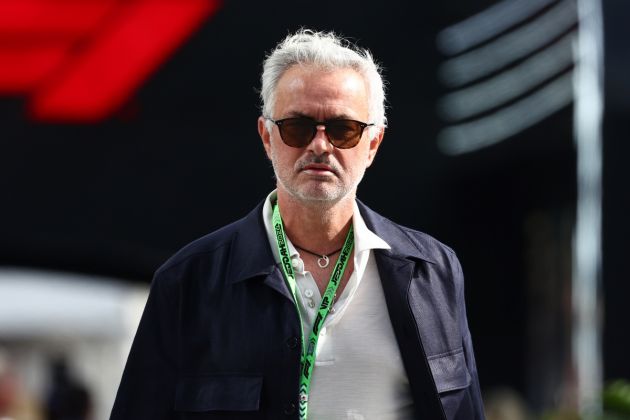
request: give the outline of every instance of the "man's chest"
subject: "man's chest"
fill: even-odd
[[[412,406],[412,399],[400,352],[388,313],[384,295],[374,262],[370,261],[363,271],[363,277],[357,285],[354,272],[346,290],[341,294],[318,337],[316,360],[309,404],[309,412],[314,419],[325,418],[407,418]],[[309,333],[317,307],[309,308],[309,299],[302,298],[301,308],[305,334]],[[302,282],[307,287],[309,282]]]

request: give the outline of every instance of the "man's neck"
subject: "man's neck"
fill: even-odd
[[[293,244],[317,253],[327,254],[333,252],[342,246],[351,224],[354,207],[354,194],[335,203],[309,202],[303,202],[279,189],[277,195],[286,234]]]

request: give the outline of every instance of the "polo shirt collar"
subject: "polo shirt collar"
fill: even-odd
[[[244,218],[239,221],[232,248],[235,257],[234,264],[230,269],[232,282],[237,282],[261,275],[270,275],[276,268],[278,259],[274,238],[269,238],[269,230],[265,226],[271,219],[271,205],[270,198],[275,196],[275,190],[262,202]],[[368,234],[364,244],[363,235],[359,234],[357,250],[373,249],[378,253],[401,259],[421,260],[431,263],[436,263],[436,258],[442,248],[437,246],[437,241],[427,235],[421,234],[425,239],[421,241],[407,232],[407,228],[397,225],[386,218],[371,210],[360,201],[354,201],[358,207],[361,218],[357,217],[355,223],[364,224],[367,232],[372,233],[377,239]],[[296,249],[289,244],[291,255],[297,255]],[[377,248],[379,242],[383,247]],[[268,218],[262,216],[269,214]],[[362,226],[357,229],[362,230]]]
[[[353,216],[354,238],[355,242],[354,247],[355,254],[374,249],[385,249],[389,250],[392,248],[384,240],[370,230],[365,223],[355,199],[353,206]],[[279,253],[277,248],[275,236],[272,224],[273,206],[277,199],[277,190],[273,190],[267,197],[264,202],[262,212],[262,217],[269,242],[276,262],[280,261]],[[298,256],[298,252],[289,239],[287,238],[288,245],[291,258]]]

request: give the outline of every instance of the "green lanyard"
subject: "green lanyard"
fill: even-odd
[[[315,354],[320,330],[330,310],[332,302],[350,257],[354,243],[353,227],[351,225],[340,254],[338,258],[323,297],[307,344],[304,339],[301,316],[297,303],[295,274],[291,262],[282,220],[280,214],[279,207],[276,203],[273,210],[273,224],[284,277],[292,293],[300,321],[302,341],[302,346],[299,397],[299,412],[301,420],[307,420],[308,395],[310,391],[310,385],[316,356]]]

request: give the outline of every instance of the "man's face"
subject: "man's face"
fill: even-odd
[[[279,194],[285,192],[302,202],[337,202],[350,195],[353,197],[366,169],[372,162],[383,136],[383,131],[380,127],[376,136],[369,139],[369,128],[365,129],[359,143],[352,149],[338,149],[329,142],[323,129],[318,127],[317,134],[310,144],[302,148],[296,148],[288,146],[282,142],[278,128],[275,124],[270,132],[266,129],[265,121],[261,116],[258,123],[258,127],[267,155],[271,159],[278,183]],[[352,69],[339,69],[331,71],[322,71],[306,66],[293,66],[287,70],[279,80],[276,90],[276,101],[272,118],[276,120],[293,117],[307,117],[320,121],[335,119],[351,119],[369,123],[368,118],[368,95],[367,86],[362,76]]]

